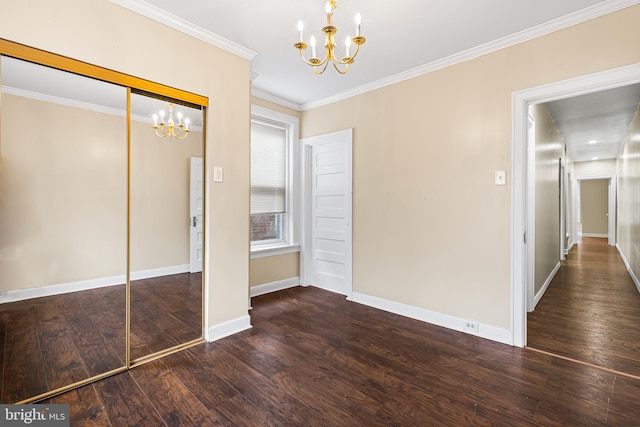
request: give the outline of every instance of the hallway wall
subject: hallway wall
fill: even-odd
[[[542,104],[530,106],[530,113],[535,119],[535,255],[534,290],[534,296],[542,289],[559,262],[560,258],[560,225],[559,221],[560,209],[560,182],[559,178],[560,170],[559,159],[564,157],[564,139],[554,122],[547,107]]]
[[[638,108],[626,137],[618,162],[618,189],[617,246],[633,276],[636,286],[640,289],[640,284],[638,280],[640,276],[640,110]]]

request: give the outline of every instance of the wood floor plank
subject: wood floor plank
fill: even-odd
[[[202,354],[206,363],[213,366],[218,376],[224,380],[237,390],[254,405],[267,413],[269,418],[282,422],[286,420],[293,425],[302,425],[312,420],[324,419],[325,415],[322,411],[300,399],[297,395],[288,393],[287,389],[280,384],[273,381],[239,360],[232,355],[223,350],[218,350]]]
[[[74,332],[63,315],[64,310],[60,309],[59,305],[64,303],[53,300],[49,303],[39,305],[34,307],[34,313],[36,328],[36,336],[38,340],[40,349],[44,357],[44,370],[50,391],[86,379],[90,376],[84,364],[74,341]]]
[[[44,358],[37,339],[36,319],[33,311],[30,306],[24,306],[17,310],[6,311],[8,316],[7,323],[7,332],[4,351],[5,364],[2,393],[2,403],[13,403],[24,400],[33,396],[44,393],[50,390],[45,373],[44,364]]]
[[[640,309],[640,295],[616,249],[607,245],[607,239],[586,237],[571,250],[534,311],[528,314],[528,326],[527,341],[531,347],[611,369],[640,376],[640,324],[637,320]]]
[[[103,405],[93,385],[88,385],[54,397],[48,400],[50,404],[64,404],[69,405],[70,425],[75,426],[98,427],[110,425]]]
[[[104,406],[108,422],[113,426],[168,426],[161,417],[153,404],[131,376],[129,372],[125,372],[102,380],[84,387],[94,387],[99,396],[101,401]]]
[[[224,425],[203,404],[176,376],[160,359],[145,364],[131,371],[131,375],[145,392],[147,397],[151,400],[165,423],[170,426],[220,426]]]
[[[239,392],[228,383],[220,378],[212,368],[202,362],[201,358],[197,357],[191,350],[187,350],[167,356],[163,361],[189,389],[225,426],[247,426],[251,425],[270,426],[278,425],[269,421],[266,414],[258,409]]]
[[[95,389],[110,425],[205,425],[209,423],[227,426],[428,426],[522,426],[635,425],[640,417],[640,381],[531,350],[512,347],[424,323],[346,301],[343,296],[313,288],[294,288],[255,298],[252,302],[252,328],[212,343],[205,343],[135,368],[130,372],[95,384]]]

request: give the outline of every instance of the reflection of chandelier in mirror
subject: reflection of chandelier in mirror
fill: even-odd
[[[345,74],[348,70],[350,64],[352,64],[359,51],[360,46],[367,41],[360,33],[361,17],[359,13],[355,16],[356,28],[355,37],[351,38],[348,35],[345,40],[345,55],[342,59],[338,59],[335,55],[335,43],[334,39],[337,29],[333,24],[333,11],[336,7],[335,0],[328,0],[325,5],[325,9],[327,25],[321,29],[325,37],[325,55],[323,60],[316,56],[316,40],[314,36],[310,37],[311,53],[311,58],[308,60],[304,58],[303,51],[307,48],[307,44],[303,40],[303,31],[304,27],[302,21],[298,22],[299,41],[293,46],[300,51],[300,55],[304,62],[314,67],[315,74],[320,74],[324,72],[330,61],[340,74]],[[351,47],[351,43],[355,44],[355,51],[352,56],[350,52]]]
[[[189,124],[190,122],[188,118],[183,119],[183,115],[181,112],[177,112],[178,124],[175,123],[173,115],[173,105],[170,103],[168,107],[169,111],[167,122],[164,121],[164,111],[162,110],[157,114],[152,115],[154,123],[153,128],[157,136],[182,139],[186,138],[189,132]]]

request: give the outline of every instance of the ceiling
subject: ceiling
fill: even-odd
[[[354,36],[354,16],[359,12],[362,17],[362,33],[367,40],[347,75],[341,75],[331,68],[321,75],[314,74],[312,68],[303,63],[293,45],[298,40],[297,23],[301,19],[305,24],[304,39],[308,45],[311,34],[322,41],[320,29],[325,23],[324,0],[281,0],[277,2],[251,0],[110,0],[115,3],[240,54],[251,60],[253,95],[302,111],[409,78],[467,59],[609,13],[640,2],[636,0],[546,0],[527,1],[501,0],[404,0],[395,2],[378,0],[338,0],[334,15],[334,24],[338,30],[336,37],[337,51],[343,51],[345,35]],[[638,85],[549,103],[549,109],[565,139],[569,155],[575,161],[615,158],[640,100]],[[595,140],[599,144],[587,145],[584,140]]]
[[[640,84],[627,86],[555,101],[546,104],[558,128],[564,137],[569,158],[574,161],[585,161],[609,159],[617,157],[634,115],[640,103]]]
[[[301,19],[305,24],[304,38],[307,42],[313,33],[318,40],[323,40],[320,29],[326,24],[324,9],[325,0],[289,0],[271,1],[249,0],[110,0],[115,3],[200,37],[220,37],[219,44],[226,48],[233,44],[246,49],[246,55],[251,58],[251,70],[257,77],[253,79],[253,89],[273,95],[304,109],[322,100],[349,94],[357,88],[375,87],[425,69],[484,53],[601,15],[638,2],[631,0],[445,0],[409,0],[395,1],[369,0],[338,0],[334,15],[334,23],[338,30],[336,37],[337,51],[343,52],[345,35],[354,35],[354,16],[359,12],[362,17],[362,34],[367,40],[347,75],[340,75],[331,68],[321,75],[314,75],[312,68],[302,62],[293,44],[298,41],[297,22]]]
[[[341,75],[331,68],[321,75],[314,74],[312,68],[302,62],[293,44],[298,40],[297,21],[301,19],[305,22],[305,41],[313,33],[320,40],[320,29],[324,23],[324,0],[283,0],[276,2],[253,0],[146,0],[110,0],[115,3],[251,60],[253,95],[302,111],[409,78],[635,4],[640,0],[551,0],[521,1],[509,0],[405,0],[394,2],[375,0],[337,0],[338,7],[334,12],[334,23],[338,29],[337,49],[344,49],[343,35],[354,30],[353,18],[358,11],[362,16],[362,34],[368,39],[347,75]],[[573,161],[615,158],[640,100],[640,84],[553,102],[546,104],[566,141],[569,154]],[[63,86],[51,84],[50,77],[32,77],[31,82],[47,82],[42,89],[15,81],[11,86],[37,91]],[[154,107],[147,107],[139,113],[145,117]],[[93,92],[77,86],[77,91],[86,95]],[[589,146],[584,142],[595,139],[600,143]],[[7,85],[8,73],[3,73],[3,86]],[[20,70],[13,76],[28,76]]]

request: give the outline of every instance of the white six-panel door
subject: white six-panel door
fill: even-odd
[[[305,240],[304,248],[307,252],[305,270],[305,283],[351,297],[352,290],[352,237],[351,233],[352,189],[352,167],[351,163],[352,153],[352,134],[350,130],[341,131],[304,139],[307,163],[306,179],[307,205],[305,216]]]

